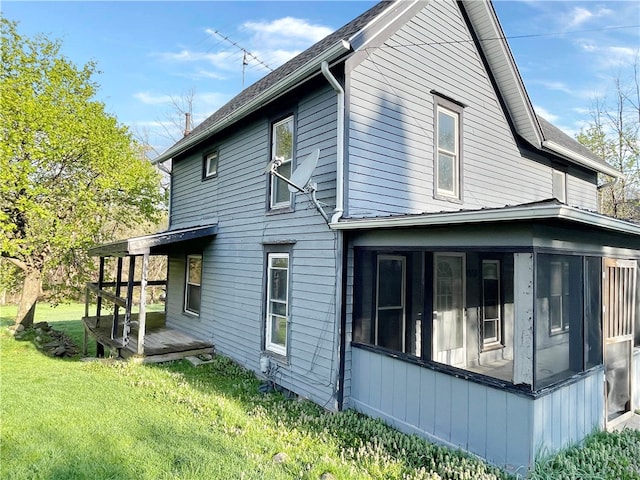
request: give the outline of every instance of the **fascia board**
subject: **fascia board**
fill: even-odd
[[[473,0],[463,0],[464,7],[470,19],[475,32],[492,72],[501,95],[517,130],[519,134],[536,148],[540,148],[544,137],[522,79],[519,72],[511,51],[494,9],[490,2]],[[498,53],[490,48],[485,48],[483,41],[498,42]],[[526,123],[518,120],[518,111],[525,115]],[[516,91],[516,95],[504,93]],[[501,63],[505,68],[499,68]],[[527,130],[534,135],[527,134]]]
[[[421,0],[403,0],[393,3],[379,15],[372,20],[355,34],[349,38],[349,43],[355,52],[364,48],[373,41],[399,18],[412,9],[416,4],[421,3],[426,6],[429,1]]]
[[[624,178],[621,172],[611,166],[600,163],[586,157],[552,141],[546,140],[542,144],[543,147],[554,153],[565,157],[573,162],[604,174],[617,178]]]
[[[265,90],[241,107],[234,111],[226,117],[202,131],[189,136],[186,141],[175,148],[171,147],[150,162],[154,164],[170,160],[176,155],[188,150],[213,134],[256,110],[272,99],[286,92],[316,70],[319,70],[323,61],[331,62],[352,48],[347,40],[340,40],[331,47],[312,59],[292,73]]]
[[[431,227],[467,224],[473,224],[530,220],[558,219],[580,223],[625,234],[640,235],[640,225],[604,216],[596,213],[584,211],[564,205],[547,205],[543,206],[527,206],[502,209],[443,213],[387,218],[359,219],[350,220],[344,219],[337,223],[329,224],[333,230],[354,230],[384,228]]]

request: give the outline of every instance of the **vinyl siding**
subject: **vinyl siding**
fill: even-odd
[[[567,173],[567,204],[588,210],[597,211],[598,207],[598,197],[596,184],[593,176],[581,175],[577,172],[571,171]]]
[[[594,430],[603,428],[604,410],[602,386],[603,372],[598,371],[575,382],[536,399],[460,379],[454,376],[366,350],[354,348],[351,353],[352,375],[350,405],[363,413],[381,418],[398,429],[423,436],[436,442],[477,454],[494,464],[512,471],[531,467],[539,455],[553,452],[579,441]]]
[[[201,312],[199,319],[182,314],[185,252],[178,252],[170,257],[167,324],[213,341],[216,351],[257,372],[263,349],[265,299],[265,249],[268,244],[288,242],[290,246],[290,323],[288,335],[288,358],[284,361],[271,359],[277,370],[275,379],[278,384],[331,409],[338,366],[336,336],[337,329],[335,307],[336,281],[335,236],[304,194],[296,194],[294,212],[270,213],[266,211],[268,178],[264,171],[269,159],[269,118],[263,117],[237,129],[227,138],[216,139],[220,154],[218,178],[201,182],[200,153],[178,162],[174,168],[174,196],[172,208],[172,227],[214,220],[218,222],[218,233],[204,249]],[[296,124],[296,162],[316,148],[320,148],[320,158],[312,180],[318,184],[318,198],[325,203],[328,215],[335,204],[336,94],[328,86],[289,103],[284,98],[282,105],[297,109]]]
[[[367,50],[363,60],[349,59],[347,84],[349,117],[348,144],[348,215],[356,217],[441,211],[525,203],[551,197],[551,168],[540,163],[522,157],[467,28],[454,2],[431,2],[420,13],[387,40],[381,48]],[[434,131],[434,101],[432,89],[463,104],[462,175],[463,204],[434,199]]]

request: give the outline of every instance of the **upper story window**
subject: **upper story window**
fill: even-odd
[[[201,294],[202,260],[202,255],[188,255],[186,263],[185,296],[184,311],[187,313],[198,316],[200,314]]]
[[[217,149],[204,155],[203,160],[203,179],[211,178],[217,176],[219,153]]]
[[[436,166],[435,170],[436,184],[436,195],[449,198],[460,199],[460,114],[448,108],[438,105],[437,110],[436,128],[437,130],[436,141],[437,145]]]
[[[561,202],[567,203],[566,186],[567,177],[566,179],[566,173],[562,171],[553,169],[552,172],[552,196]]]
[[[294,146],[294,116],[291,115],[281,120],[273,123],[271,127],[271,154],[272,158],[278,158],[281,162],[277,170],[280,175],[287,178],[291,177]],[[289,192],[287,183],[274,175],[271,175],[270,184],[270,192],[269,209],[287,208],[291,206],[292,198],[292,194]]]

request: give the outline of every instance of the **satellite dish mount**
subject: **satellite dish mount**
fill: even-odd
[[[319,149],[316,149],[303,160],[292,174],[290,178],[285,177],[277,171],[284,159],[280,157],[275,157],[269,163],[265,173],[273,175],[285,182],[288,186],[288,190],[292,193],[300,192],[308,194],[319,212],[328,224],[329,222],[328,217],[316,197],[317,184],[311,181],[311,177],[317,165],[319,154]]]

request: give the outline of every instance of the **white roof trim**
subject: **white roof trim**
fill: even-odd
[[[245,104],[216,123],[197,133],[189,135],[186,141],[173,146],[151,161],[152,165],[172,159],[173,155],[180,153],[194,146],[214,133],[222,129],[255,110],[274,98],[282,94],[299,83],[306,77],[317,70],[319,72],[322,61],[332,61],[351,49],[350,43],[345,40],[340,40],[331,47],[312,59],[289,75],[265,90]]]
[[[394,2],[366,25],[356,33],[349,38],[349,42],[354,50],[360,50],[373,41],[380,33],[385,31],[392,23],[420,1],[426,5],[428,3],[423,0],[404,0],[400,2]],[[378,25],[391,11],[394,14],[382,25]],[[371,36],[368,36],[373,28],[375,29]],[[399,8],[403,9],[396,11],[392,11]]]
[[[543,147],[555,153],[563,156],[573,161],[574,162],[607,175],[617,178],[622,178],[623,176],[621,172],[610,166],[593,160],[555,142],[548,140],[544,140],[542,144]]]
[[[393,217],[381,217],[369,219],[343,219],[339,222],[330,224],[331,228],[335,230],[356,230],[363,229],[437,226],[533,220],[556,219],[570,221],[616,232],[640,236],[640,225],[568,206],[555,204],[551,205],[534,205],[467,211],[462,211]]]

